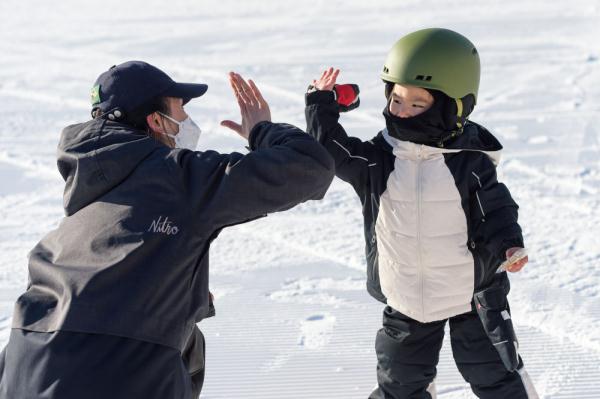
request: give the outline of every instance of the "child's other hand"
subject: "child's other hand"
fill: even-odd
[[[317,90],[326,91],[331,91],[336,83],[336,80],[341,70],[331,67],[324,71],[321,76],[319,80],[313,80],[313,85]]]
[[[506,266],[506,270],[510,272],[519,272],[528,262],[528,255],[520,258],[518,257],[514,261],[510,263]],[[523,248],[517,247],[511,247],[506,252],[506,258],[510,260],[511,256],[515,255],[516,252]]]

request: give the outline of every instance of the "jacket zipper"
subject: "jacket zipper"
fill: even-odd
[[[476,198],[482,214],[482,221],[485,222],[485,212],[477,190],[475,192]],[[474,172],[472,172],[472,174],[476,179],[478,183],[480,189],[482,189],[482,186],[480,177]]]
[[[371,241],[371,245],[370,252],[374,251],[378,252],[377,248],[377,244],[376,229],[375,227],[377,219],[379,216],[379,205],[377,197],[371,191],[371,208],[372,216],[374,221],[373,225],[372,234],[370,241]],[[373,262],[370,273],[370,277],[372,282],[378,281],[377,284],[380,285],[378,276],[376,276],[375,265],[376,262]],[[377,263],[378,265],[378,258]]]
[[[485,222],[485,219],[486,215],[483,207],[479,196],[478,191],[476,191],[475,194],[476,194],[476,198],[478,202],[479,207],[482,214],[482,221]]]
[[[416,217],[417,227],[417,245],[418,261],[419,275],[421,290],[421,319],[425,320],[424,303],[424,281],[422,261],[421,246],[421,225],[420,221],[421,217],[421,201],[422,195],[421,188],[421,169],[422,153],[423,145],[418,147],[417,160],[417,213]]]

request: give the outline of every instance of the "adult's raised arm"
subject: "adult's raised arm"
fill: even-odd
[[[222,125],[229,127],[248,140],[250,153],[243,155],[239,153],[222,154],[212,151],[201,152],[183,151],[177,156],[177,163],[184,175],[183,182],[192,197],[193,205],[199,218],[211,224],[217,229],[257,218],[270,213],[288,209],[304,201],[323,198],[334,176],[334,163],[327,151],[313,138],[298,128],[288,124],[271,122],[269,108],[258,88],[251,80],[248,84],[240,75],[231,73],[230,81],[240,109],[242,119],[240,124],[233,121],[223,121]]]

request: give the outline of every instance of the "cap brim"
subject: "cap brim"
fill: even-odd
[[[207,91],[208,87],[206,84],[180,83],[176,83],[163,93],[161,94],[164,96],[182,98],[185,104],[193,98],[196,98],[201,96]]]

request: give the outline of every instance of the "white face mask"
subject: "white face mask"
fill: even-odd
[[[189,116],[184,120],[180,122],[171,117],[160,112],[157,113],[168,119],[174,123],[178,125],[179,129],[178,134],[174,135],[166,133],[162,133],[172,138],[175,142],[175,148],[185,148],[191,150],[195,150],[198,144],[199,138],[200,138],[201,130],[193,120]]]

